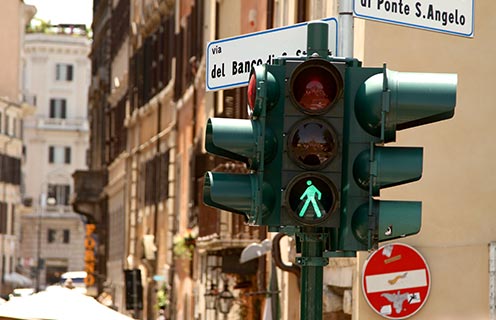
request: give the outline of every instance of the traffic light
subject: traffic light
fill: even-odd
[[[357,60],[346,70],[345,93],[345,112],[343,158],[343,173],[341,201],[342,208],[338,250],[347,251],[367,250],[377,246],[378,242],[394,239],[418,233],[421,225],[421,201],[388,201],[376,199],[380,194],[380,189],[391,187],[419,180],[422,174],[423,147],[388,147],[383,144],[395,141],[397,131],[451,118],[454,114],[457,78],[454,74],[408,73],[397,72],[382,68],[363,68]]]
[[[281,226],[339,227],[340,213],[341,163],[343,118],[344,114],[344,71],[346,66],[345,62],[332,62],[327,59],[311,57],[305,60],[294,60],[288,59],[284,61],[287,81],[285,88],[284,117],[284,136],[281,178],[283,193],[283,199],[281,215]]]
[[[205,204],[224,210],[244,215],[249,224],[256,225],[279,226],[279,218],[280,196],[277,192],[280,188],[281,144],[280,137],[282,133],[282,97],[284,78],[284,70],[280,66],[264,65],[253,68],[250,75],[248,89],[248,102],[252,119],[236,119],[210,118],[207,123],[205,147],[208,152],[229,159],[245,163],[250,170],[248,174],[217,172],[207,172],[204,181],[203,198]]]

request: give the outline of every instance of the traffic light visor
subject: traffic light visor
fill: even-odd
[[[258,65],[251,69],[247,91],[247,97],[249,110],[251,115],[256,118],[260,116],[264,107],[269,109],[273,108],[279,99],[279,85],[273,74],[267,70],[267,65]]]

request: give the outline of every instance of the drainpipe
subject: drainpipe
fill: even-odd
[[[490,320],[496,320],[496,242],[490,242],[489,247],[489,298]]]

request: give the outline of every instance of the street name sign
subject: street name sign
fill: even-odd
[[[405,319],[410,317],[419,311],[425,303],[429,294],[431,278],[428,266],[425,260],[418,251],[412,247],[405,244],[395,243],[383,246],[369,256],[363,268],[362,281],[362,287],[364,295],[369,305],[375,312],[384,317],[390,319]]]
[[[474,29],[474,0],[353,0],[353,12],[356,17],[417,28],[467,37],[473,37]]]
[[[265,63],[271,64],[275,58],[282,56],[302,56],[306,55],[307,38],[307,22],[299,24],[252,33],[213,41],[208,44],[206,50],[206,83],[207,91],[212,91],[244,86],[248,84],[250,71],[253,66]],[[329,27],[329,50],[334,56],[338,55],[337,48],[338,44],[338,23],[336,19],[332,17],[321,20],[328,23]]]

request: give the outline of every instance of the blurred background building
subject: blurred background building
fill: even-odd
[[[58,239],[59,244],[38,242],[40,246],[64,247],[65,231],[71,229],[69,240],[84,236],[81,219],[95,227],[92,238],[95,242],[93,275],[98,296],[120,311],[142,319],[155,319],[161,309],[170,319],[220,319],[225,311],[228,319],[269,319],[268,313],[279,310],[281,319],[296,319],[299,313],[298,272],[290,268],[273,272],[270,239],[285,261],[294,261],[295,243],[288,237],[278,239],[264,228],[244,226],[243,217],[204,206],[202,202],[202,182],[204,171],[246,172],[245,166],[209,155],[204,150],[205,123],[208,117],[246,118],[246,88],[205,92],[205,48],[208,41],[326,17],[338,17],[338,1],[310,0],[93,0],[93,39],[90,51],[67,44],[69,52],[59,61],[30,52],[25,61],[47,68],[43,75],[45,89],[22,96],[21,88],[36,88],[31,84],[21,85],[23,25],[34,14],[19,1],[8,0],[0,14],[8,25],[1,39],[7,43],[0,52],[8,63],[0,82],[0,95],[10,102],[0,102],[0,140],[0,152],[15,166],[22,158],[22,141],[16,138],[17,119],[23,118],[26,97],[37,106],[37,115],[26,121],[26,179],[37,181],[26,185],[26,218],[34,222],[29,226],[39,226],[37,217],[53,214],[71,216],[63,196],[73,193],[72,209],[84,217],[54,222],[57,228],[36,233],[43,240]],[[422,181],[385,191],[380,195],[390,199],[414,199],[423,201],[422,232],[405,240],[423,254],[429,265],[433,282],[428,302],[416,316],[431,319],[457,319],[490,318],[496,308],[496,271],[487,267],[495,252],[494,186],[491,175],[495,153],[491,140],[495,133],[492,81],[495,20],[493,14],[496,4],[488,1],[475,3],[474,38],[467,38],[354,18],[354,56],[368,66],[382,66],[385,61],[391,70],[457,73],[459,81],[455,118],[449,121],[397,133],[400,144],[424,146],[424,168]],[[366,304],[361,289],[362,267],[369,253],[361,251],[356,258],[332,259],[324,274],[324,319],[380,319]],[[0,222],[2,293],[8,288],[7,277],[22,260],[16,253],[20,231],[19,224],[20,182],[13,177],[3,181],[4,196],[0,196]],[[88,108],[89,147],[85,167],[79,162],[85,133],[82,108]],[[254,243],[264,248],[262,256],[241,264],[239,260],[242,251]],[[278,282],[278,309],[269,308],[268,291],[275,278]],[[52,46],[33,36],[33,49]],[[87,77],[71,96],[76,79],[83,74],[87,70]],[[91,72],[77,62],[84,60],[77,51],[91,60]],[[31,159],[38,159],[40,169],[29,169]],[[36,128],[40,133],[30,135],[32,142],[27,141],[28,131]],[[72,264],[67,260],[67,268],[82,267],[84,262]],[[75,169],[73,184],[66,178]],[[61,199],[52,209],[52,197]],[[62,265],[58,259],[51,270]],[[12,30],[19,30],[19,35],[11,36]],[[31,152],[28,144],[37,142]],[[81,132],[69,131],[77,126]],[[88,101],[84,100],[89,85]]]
[[[74,189],[72,175],[75,170],[86,168],[86,152],[88,148],[88,136],[89,132],[87,116],[88,104],[88,90],[90,82],[90,41],[87,36],[85,26],[59,25],[31,31],[24,38],[23,83],[24,90],[30,93],[35,98],[36,112],[24,120],[25,160],[23,170],[25,179],[24,198],[25,209],[22,216],[22,243],[20,252],[24,268],[31,268],[36,289],[42,289],[46,286],[60,281],[60,276],[66,271],[84,271],[84,249],[85,227],[83,217],[75,213],[70,205],[71,195]]]
[[[9,0],[2,3],[0,13],[0,39],[2,43],[0,47],[0,60],[3,61],[2,74],[0,78],[0,194],[0,295],[6,295],[19,285],[30,286],[30,280],[17,271],[19,258],[20,240],[20,220],[19,215],[21,204],[21,165],[23,158],[22,123],[24,116],[32,110],[34,102],[33,97],[29,92],[23,91],[22,82],[23,42],[25,35],[25,27],[34,15],[36,11],[34,7],[26,5],[21,0]]]

